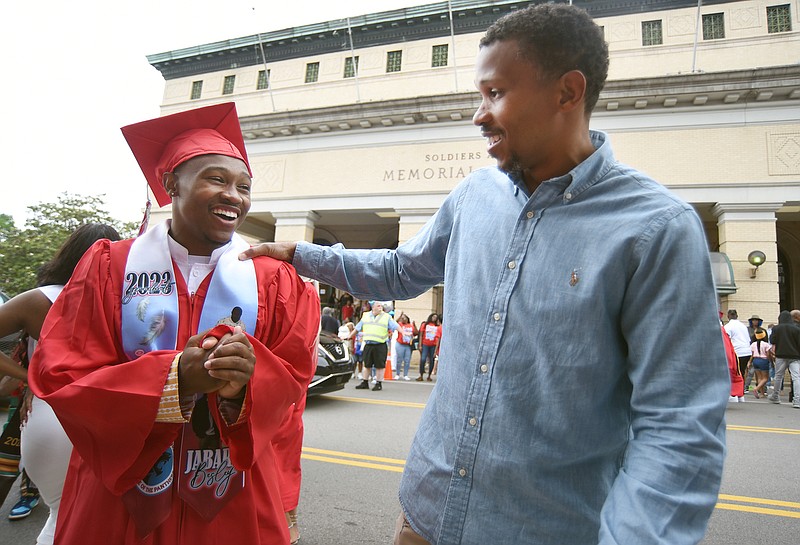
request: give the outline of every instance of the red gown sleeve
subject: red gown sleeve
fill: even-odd
[[[155,422],[161,396],[175,351],[154,351],[131,362],[123,352],[119,338],[119,328],[122,279],[115,283],[113,270],[112,255],[116,251],[126,255],[131,241],[120,242],[114,249],[108,240],[100,240],[87,252],[76,268],[71,280],[48,313],[29,371],[29,382],[34,393],[52,406],[78,453],[111,492],[118,495],[129,489],[147,473],[159,456],[175,439],[182,425]]]

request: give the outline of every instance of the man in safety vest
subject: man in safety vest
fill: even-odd
[[[356,326],[356,330],[361,332],[364,344],[363,353],[363,364],[366,369],[370,369],[356,389],[369,389],[369,376],[374,368],[376,382],[372,389],[374,391],[382,390],[381,374],[386,365],[388,350],[387,341],[391,332],[397,331],[398,325],[390,315],[383,311],[383,303],[379,301],[370,301],[371,312],[365,314]]]

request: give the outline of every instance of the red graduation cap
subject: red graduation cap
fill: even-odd
[[[162,182],[163,173],[172,171],[183,162],[200,155],[217,154],[237,158],[243,161],[252,175],[234,102],[230,102],[186,111],[122,127],[121,130],[133,153],[159,205],[164,206],[172,201],[164,188]]]

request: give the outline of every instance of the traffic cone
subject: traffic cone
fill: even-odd
[[[384,373],[384,380],[388,381],[393,380],[393,371],[391,365],[391,349],[387,352],[387,356],[386,363]]]

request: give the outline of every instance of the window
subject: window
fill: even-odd
[[[307,63],[306,68],[305,83],[310,83],[318,81],[319,73],[319,61],[314,63]]]
[[[788,32],[792,30],[791,26],[790,7],[788,3],[783,5],[773,6],[767,6],[767,19],[768,33]]]
[[[222,94],[225,95],[232,94],[234,89],[235,78],[234,74],[230,76],[225,76],[223,86]]]
[[[349,57],[345,58],[344,73],[343,78],[351,78],[356,76],[359,60],[359,56]],[[355,64],[353,61],[355,58]]]
[[[198,81],[194,81],[192,84],[191,97],[192,100],[200,98],[202,90],[203,81],[202,80]]]
[[[443,67],[448,65],[448,44],[438,45],[433,46],[432,55],[432,67]]]
[[[724,21],[723,13],[717,13],[713,14],[703,15],[702,21],[703,23],[703,39],[705,40],[720,39],[725,38]]]
[[[258,75],[257,86],[257,90],[261,90],[268,89],[269,85],[270,70],[259,70]]]
[[[401,69],[402,55],[402,51],[389,51],[387,54],[387,60],[386,71],[387,73],[394,72],[399,72]]]
[[[662,20],[654,20],[650,21],[642,21],[642,46],[660,45],[663,44],[662,29]]]

